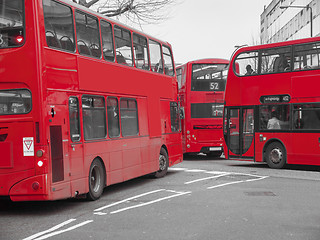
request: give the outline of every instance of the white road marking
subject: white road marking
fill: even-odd
[[[83,226],[89,223],[93,222],[93,220],[88,220],[86,221],[81,223],[68,228],[63,230],[52,232],[48,234],[47,234],[35,239],[36,240],[41,240],[46,239],[53,236],[58,235],[65,232],[74,230],[75,229]]]
[[[45,231],[40,232],[29,237],[22,239],[25,240],[40,240],[44,239],[60,234],[64,232],[70,231],[87,224],[91,222],[93,222],[93,220],[89,220],[76,225],[63,230],[57,231],[56,230],[76,220],[77,219],[70,219],[53,227]]]
[[[185,172],[192,172],[196,173],[201,172],[206,172],[206,170],[196,169],[186,169]]]
[[[148,202],[132,206],[124,208],[111,212],[110,214],[113,214],[121,212],[132,209],[136,208],[141,207],[155,203],[172,198],[180,196],[191,193],[192,192],[177,192],[177,194],[161,198]]]
[[[239,183],[250,182],[255,181],[262,180],[268,177],[269,176],[262,176],[262,177],[255,179],[251,179],[238,181],[226,183],[222,184],[209,187],[206,189],[212,189],[221,187],[225,186]]]
[[[206,180],[211,179],[218,178],[224,176],[229,175],[229,173],[224,173],[226,174],[222,174],[209,177],[198,179],[191,181],[183,183],[187,185],[188,184],[189,184],[197,182]]]
[[[158,192],[163,191],[165,191],[165,189],[160,189],[156,190],[148,192],[138,195],[132,197],[116,202],[109,205],[104,206],[94,210],[96,212],[98,212],[111,207],[128,201],[144,196]]]
[[[42,235],[46,234],[50,232],[52,232],[76,220],[77,219],[70,219],[53,227],[45,231],[41,232],[40,232],[29,237],[22,239],[25,240],[32,240]]]

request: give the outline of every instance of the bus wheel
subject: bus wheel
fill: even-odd
[[[169,163],[168,155],[165,149],[163,148],[161,148],[159,156],[159,170],[153,174],[154,177],[159,178],[163,177],[167,174]]]
[[[283,145],[278,142],[273,142],[267,147],[266,152],[266,161],[267,163],[270,168],[279,169],[284,167],[286,163],[286,152],[283,146]]]
[[[87,199],[93,201],[99,199],[102,194],[103,190],[105,186],[105,173],[104,168],[100,160],[96,159],[95,158],[90,167],[89,176],[89,191],[87,194]]]

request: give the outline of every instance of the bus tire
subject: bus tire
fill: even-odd
[[[277,142],[273,142],[267,147],[265,155],[267,164],[270,168],[279,169],[283,168],[286,164],[286,158],[287,160],[286,151],[284,147],[281,143]]]
[[[152,175],[156,178],[160,178],[164,177],[167,173],[169,165],[169,162],[168,155],[165,149],[163,148],[161,148],[159,156],[159,170]]]
[[[98,159],[94,159],[90,167],[89,174],[89,179],[88,177],[89,183],[89,191],[87,194],[87,199],[93,201],[99,199],[103,192],[103,190],[105,186],[105,181],[106,177],[104,167],[100,160]]]

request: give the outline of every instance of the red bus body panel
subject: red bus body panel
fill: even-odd
[[[169,158],[169,167],[182,161],[182,155],[181,132],[173,132],[164,130],[164,122],[170,129],[170,101],[177,101],[177,82],[176,77],[168,76],[118,64],[99,59],[94,59],[77,54],[47,47],[46,42],[42,1],[25,1],[26,41],[22,47],[6,49],[0,49],[0,90],[4,89],[27,88],[32,92],[32,109],[30,113],[22,115],[6,116],[0,116],[0,134],[8,134],[6,141],[0,143],[0,149],[2,156],[0,162],[0,196],[9,196],[13,201],[46,200],[53,200],[79,196],[89,191],[88,178],[90,165],[94,159],[98,158],[102,160],[106,171],[106,186],[158,171],[159,167],[159,154],[162,146],[167,150]],[[139,135],[131,137],[121,137],[114,139],[107,138],[96,140],[84,141],[82,136],[80,142],[71,142],[68,101],[70,96],[81,98],[83,94],[91,95],[123,97],[136,99],[138,108]],[[61,149],[59,153],[62,157],[61,166],[55,166],[60,173],[53,173],[52,146],[56,140],[61,142]],[[34,156],[23,156],[23,141],[24,137],[34,137]],[[55,140],[49,137],[58,126],[62,133]],[[83,135],[82,111],[80,107],[80,127]],[[84,11],[88,10],[70,2],[70,6],[79,8]],[[42,150],[44,156],[36,157],[37,150]],[[57,175],[61,180],[52,181]],[[164,100],[166,108],[160,108]],[[39,161],[44,165],[38,166]]]
[[[231,108],[235,107],[243,108],[262,105],[260,101],[260,96],[281,95],[285,94],[290,95],[291,98],[288,104],[292,105],[300,103],[320,103],[320,84],[319,80],[320,76],[320,69],[309,69],[298,71],[297,69],[287,72],[246,76],[237,76],[232,66],[229,68],[225,98],[226,107]],[[281,142],[285,148],[287,156],[286,163],[290,164],[313,165],[320,165],[320,135],[319,131],[297,131],[275,132],[259,131],[259,129],[255,129],[254,138],[251,148],[251,152],[252,160],[258,162],[264,162],[265,160],[263,156],[269,143],[275,140]],[[320,42],[320,37],[309,38],[271,44],[241,48],[233,55],[231,64],[235,65],[235,59],[239,54],[256,50],[278,48],[278,47],[299,45],[316,42]],[[235,155],[226,148],[225,153],[226,157]],[[244,160],[247,157],[243,156]]]
[[[203,59],[199,60],[191,61],[178,67],[184,69],[182,74],[185,81],[181,86],[179,91],[180,105],[184,108],[185,114],[184,119],[182,119],[182,131],[183,153],[200,153],[204,148],[208,149],[211,147],[223,148],[223,134],[222,130],[223,126],[223,118],[191,118],[191,103],[224,103],[224,92],[218,91],[215,92],[211,91],[191,91],[192,64],[229,64],[229,60],[219,59]]]

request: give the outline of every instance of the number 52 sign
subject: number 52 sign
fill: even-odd
[[[217,82],[210,82],[210,90],[219,90],[219,83]]]

